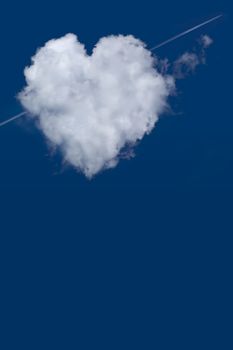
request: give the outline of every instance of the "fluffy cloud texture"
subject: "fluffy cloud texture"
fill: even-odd
[[[200,39],[198,47],[191,52],[184,53],[171,65],[167,59],[159,60],[152,56],[151,52],[145,48],[144,43],[131,36],[111,36],[103,38],[98,42],[91,55],[88,55],[84,47],[74,34],[69,34],[61,38],[47,42],[44,47],[40,48],[32,59],[32,66],[25,68],[26,86],[19,96],[22,105],[38,122],[37,124],[46,136],[51,145],[61,151],[65,161],[70,164],[90,178],[102,170],[116,166],[120,158],[130,158],[133,154],[133,146],[153,129],[160,115],[166,109],[168,96],[174,91],[176,79],[182,79],[189,73],[194,72],[198,65],[205,63],[205,51],[213,42],[211,38],[204,34]]]
[[[97,44],[93,51],[92,55],[88,55],[84,47],[73,34],[69,34],[59,39],[50,41],[36,53],[32,60],[32,66],[25,68],[26,87],[19,95],[19,99],[26,110],[33,116],[38,118],[38,125],[52,145],[60,149],[66,161],[90,178],[102,170],[116,166],[120,158],[125,156],[125,149],[134,145],[153,129],[160,115],[167,106],[167,99],[174,86],[174,79],[168,75],[162,75],[156,68],[156,62],[143,43],[132,36],[113,36],[102,38]]]

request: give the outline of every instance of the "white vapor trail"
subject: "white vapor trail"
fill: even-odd
[[[173,41],[186,35],[191,32],[200,28],[214,21],[215,21],[223,16],[222,14],[221,14],[206,21],[187,30],[175,36],[174,36],[167,40],[157,45],[150,50],[152,51],[161,47]]]
[[[217,16],[216,16],[202,23],[177,35],[172,37],[169,39],[161,43],[150,49],[152,51],[157,49],[177,39],[182,37],[191,32],[214,21],[215,21],[223,16],[222,14]],[[0,127],[1,127],[19,118],[20,118],[26,114],[27,114],[27,112],[23,112],[21,113],[16,115],[2,122],[0,122]]]
[[[16,115],[7,120],[0,123],[0,127],[1,127],[19,118],[25,115],[27,112],[23,112],[21,113]]]

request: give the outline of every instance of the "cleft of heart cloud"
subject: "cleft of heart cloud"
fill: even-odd
[[[84,47],[74,34],[68,34],[64,37],[48,41],[44,47],[40,48],[32,59],[32,66],[25,68],[26,87],[19,94],[19,98],[23,106],[33,117],[39,119],[37,124],[52,145],[60,149],[65,161],[70,164],[90,178],[102,170],[116,166],[121,156],[121,151],[128,146],[132,147],[147,134],[152,130],[160,115],[167,106],[167,99],[174,85],[173,77],[160,75],[156,68],[156,61],[150,51],[146,49],[144,43],[132,36],[111,36],[102,38],[94,48],[92,55],[88,55]]]

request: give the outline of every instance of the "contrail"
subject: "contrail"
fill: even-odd
[[[25,115],[26,113],[27,112],[23,112],[19,114],[15,116],[14,116],[7,120],[0,123],[0,127],[1,127],[19,118]]]
[[[189,29],[175,36],[174,36],[167,40],[161,43],[150,49],[152,51],[166,45],[167,44],[177,39],[182,37],[191,32],[214,21],[215,21],[223,16],[222,14],[217,16],[216,16],[204,22]],[[7,120],[0,123],[0,127],[1,127],[27,114],[27,112],[23,112],[21,113],[16,115]]]
[[[210,23],[222,17],[223,16],[222,14],[208,20],[185,31],[157,45],[150,50],[154,50],[159,48],[179,38],[184,36],[189,33]]]

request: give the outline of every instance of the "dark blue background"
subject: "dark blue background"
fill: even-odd
[[[220,13],[225,14],[223,19],[161,49],[157,53],[172,60],[185,51],[192,48],[200,33],[209,33],[216,43],[209,49],[207,65],[200,67],[195,75],[178,84],[178,96],[170,100],[175,115],[164,116],[150,136],[146,137],[136,149],[137,156],[130,161],[122,161],[117,168],[100,175],[90,182],[70,168],[63,168],[59,155],[51,156],[41,135],[33,126],[22,120],[0,129],[0,152],[1,162],[0,177],[1,321],[0,349],[210,349],[232,349],[232,256],[233,154],[232,81],[230,75],[232,70],[231,47],[232,37],[230,7],[227,1],[154,1],[80,2],[68,0],[63,2],[52,1],[5,3],[0,5],[1,68],[1,121],[21,111],[14,97],[24,84],[23,69],[36,49],[49,39],[74,31],[90,51],[100,37],[110,34],[131,34],[143,40],[151,47],[173,35]]]

